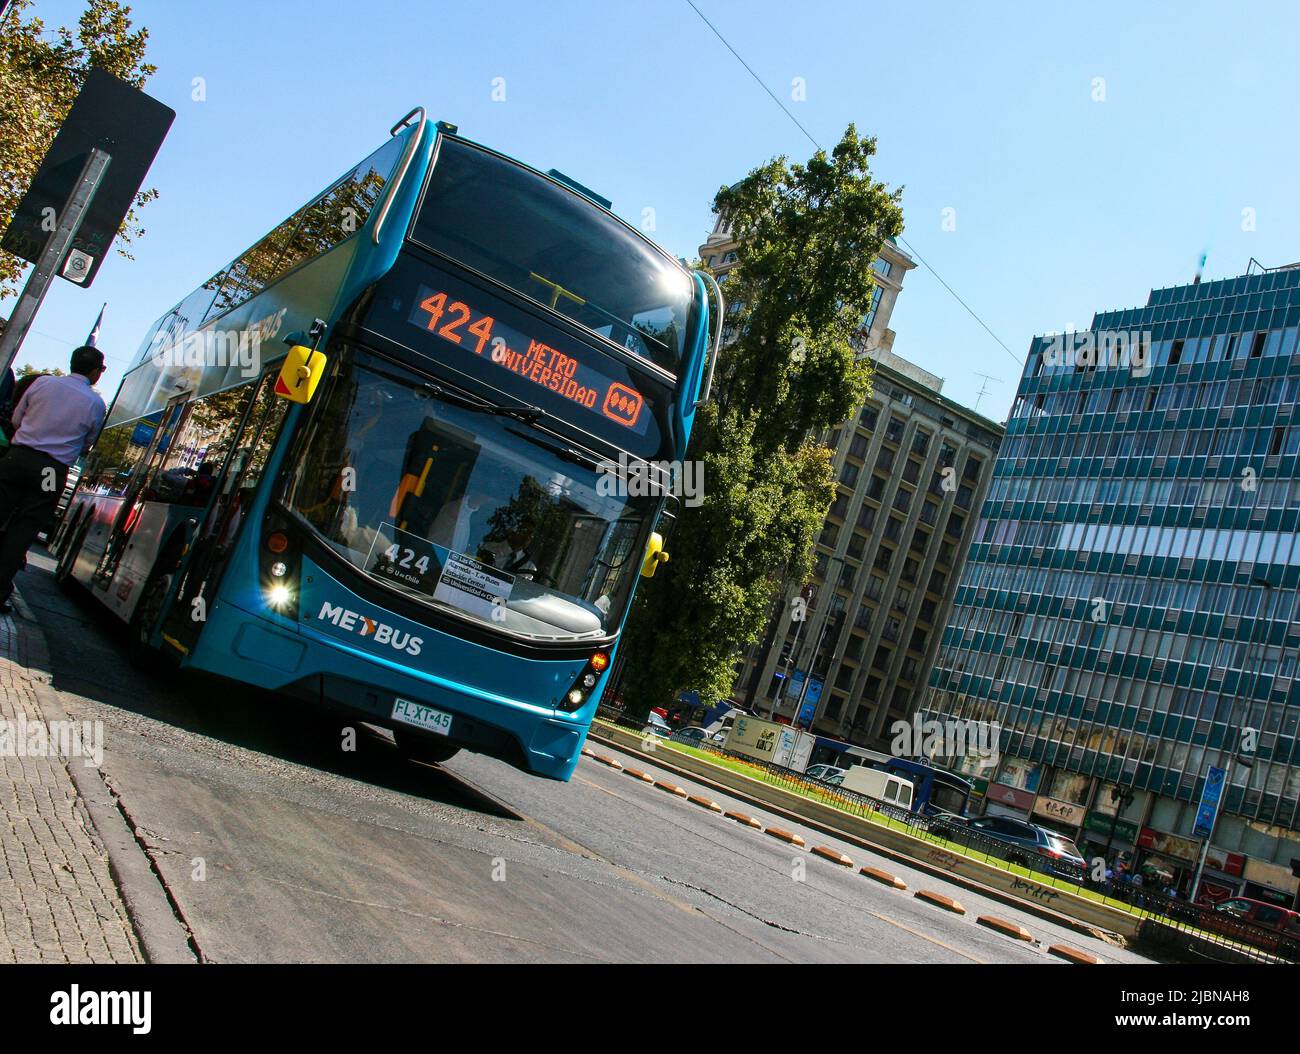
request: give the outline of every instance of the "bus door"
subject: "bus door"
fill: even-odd
[[[105,546],[91,581],[92,585],[107,592],[122,561],[135,547],[134,537],[153,487],[154,477],[162,460],[168,452],[186,407],[190,394],[185,393],[172,398],[164,409],[159,426],[155,429],[147,450],[137,463],[112,523]],[[118,606],[109,600],[110,606]]]
[[[200,633],[225,565],[247,519],[245,514],[257,492],[290,403],[274,396],[275,371],[264,375],[256,385],[250,387],[241,413],[232,415],[230,430],[220,438],[227,451],[212,490],[212,497],[200,522],[178,577],[179,583],[175,598],[163,620],[163,633],[168,642],[184,651],[191,650]]]

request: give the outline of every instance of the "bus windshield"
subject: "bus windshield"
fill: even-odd
[[[520,636],[553,640],[596,639],[615,632],[634,582],[658,498],[606,496],[598,486],[597,466],[523,419],[485,411],[395,365],[345,352],[338,372],[310,422],[301,456],[289,484],[285,502],[336,552],[366,574],[414,599]]]
[[[458,139],[443,137],[412,232],[413,239],[506,285],[675,374],[680,366],[693,292],[692,281],[684,269],[605,210],[575,192],[501,156]]]

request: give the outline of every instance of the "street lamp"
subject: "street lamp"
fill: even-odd
[[[797,698],[791,720],[792,728],[798,729],[802,710],[813,672],[813,667],[824,643],[826,635],[830,627],[831,617],[828,605],[819,635],[806,668],[803,682]],[[836,563],[843,564],[845,559],[840,556],[830,556],[827,565],[827,573],[824,580],[830,591],[829,595],[834,597],[836,584],[831,574],[831,565]]]
[[[1115,814],[1111,819],[1110,828],[1105,848],[1102,859],[1109,860],[1118,821],[1121,813],[1131,805],[1135,797],[1132,785],[1116,783],[1111,785],[1109,792],[1112,803],[1116,808]]]

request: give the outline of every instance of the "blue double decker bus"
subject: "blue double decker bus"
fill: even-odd
[[[437,762],[468,748],[543,777],[569,779],[595,712],[637,582],[667,557],[657,527],[671,497],[664,466],[684,458],[697,406],[707,398],[721,333],[722,296],[710,277],[691,271],[613,215],[605,202],[558,172],[545,174],[470,141],[416,109],[393,128],[388,142],[158,319],[121,384],[53,545],[60,584],[81,586],[129,625],[133,653],[298,697],[391,730],[404,754]]]

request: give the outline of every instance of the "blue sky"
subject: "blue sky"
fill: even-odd
[[[1149,288],[1189,282],[1204,251],[1207,278],[1243,273],[1251,256],[1270,266],[1300,260],[1299,160],[1294,53],[1300,18],[1294,3],[1085,4],[853,3],[696,0],[702,10],[822,144],[831,146],[849,121],[878,138],[877,176],[904,189],[905,237],[1020,358],[1034,334],[1087,325],[1094,310],[1143,304]],[[711,225],[709,204],[716,189],[775,154],[804,160],[813,148],[682,0],[422,3],[406,0],[288,2],[136,0],[132,17],[151,31],[149,58],[159,69],[146,90],[178,111],[176,121],[147,181],[162,197],[145,208],[136,261],[109,259],[89,292],[58,281],[19,357],[42,366],[64,365],[106,299],[109,305],[100,342],[114,367],[100,388],[110,394],[150,322],[310,196],[382,142],[392,122],[417,103],[460,126],[463,133],[544,169],[555,166],[613,200],[615,210],[635,225],[653,208],[656,239],[676,255],[693,257]],[[1000,421],[1010,404],[1021,368],[922,266],[909,274],[893,317],[897,352],[946,379],[945,394],[972,406],[985,373],[998,377],[978,408]],[[82,2],[49,0],[36,5],[49,24],[74,23]],[[195,77],[206,79],[206,101],[192,100]],[[806,83],[806,101],[790,99],[795,77]],[[495,78],[504,78],[505,101],[492,100]],[[955,230],[944,230],[944,209],[955,210]]]

